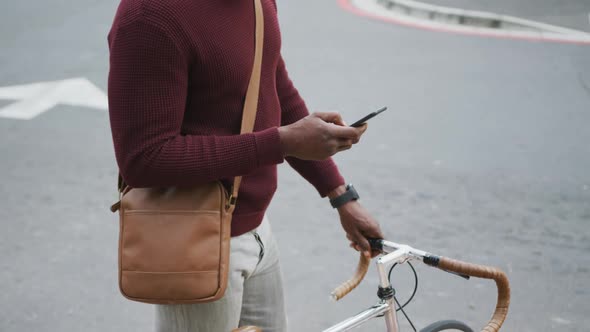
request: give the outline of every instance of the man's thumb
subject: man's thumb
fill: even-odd
[[[323,120],[323,121],[336,124],[341,126],[345,126],[345,124],[340,114],[336,112],[315,112],[316,116]]]

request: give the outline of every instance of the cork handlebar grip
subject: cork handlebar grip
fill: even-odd
[[[484,332],[495,332],[499,331],[506,318],[508,312],[510,301],[510,291],[509,280],[504,272],[497,268],[486,266],[468,263],[444,257],[441,257],[438,266],[441,269],[471,276],[479,278],[492,279],[495,281],[498,291],[498,296],[496,308],[494,313],[488,324],[480,331]]]
[[[356,288],[363,279],[366,274],[368,270],[371,259],[367,257],[361,253],[359,262],[355,273],[353,277],[336,288],[331,294],[332,298],[337,301],[339,300]]]

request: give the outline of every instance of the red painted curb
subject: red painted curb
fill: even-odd
[[[358,16],[366,17],[388,23],[431,31],[483,37],[487,37],[517,40],[523,40],[537,42],[546,42],[561,43],[581,45],[590,45],[590,41],[579,41],[563,39],[552,37],[544,37],[520,36],[516,35],[512,36],[495,33],[492,31],[487,31],[458,29],[450,27],[434,26],[425,23],[415,22],[409,22],[389,17],[381,16],[366,12],[352,5],[350,0],[337,0],[340,7]]]

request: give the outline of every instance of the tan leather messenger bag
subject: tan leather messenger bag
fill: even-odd
[[[119,188],[120,200],[111,207],[112,212],[119,211],[120,225],[118,258],[119,264],[119,283],[120,291],[127,299],[156,304],[175,304],[208,302],[220,299],[224,294],[227,284],[229,261],[231,220],[242,177],[235,177],[230,195],[219,181],[191,188],[129,188],[119,174]],[[241,133],[249,133],[253,130],[258,101],[263,42],[264,21],[261,0],[254,0],[256,19],[255,48],[254,64],[245,100],[242,117]]]

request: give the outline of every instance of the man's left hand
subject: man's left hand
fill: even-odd
[[[338,208],[341,224],[347,235],[347,237],[351,242],[350,246],[356,250],[361,251],[367,256],[374,257],[380,253],[377,251],[371,251],[371,249],[367,238],[377,238],[381,239],[384,237],[379,225],[360,203],[356,201],[351,201]]]

